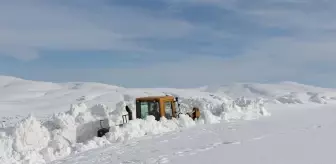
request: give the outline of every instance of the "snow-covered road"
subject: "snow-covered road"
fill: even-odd
[[[51,164],[86,164],[135,163],[213,163],[231,163],[244,164],[248,163],[253,164],[304,164],[321,164],[334,163],[336,159],[334,152],[336,148],[336,118],[335,120],[336,112],[335,105],[329,105],[322,107],[312,107],[308,105],[303,105],[303,108],[294,108],[278,109],[272,110],[272,117],[267,117],[252,121],[224,122],[219,124],[207,125],[202,125],[177,132],[168,133],[155,136],[148,136],[137,139],[130,140],[123,143],[117,143],[112,146],[92,150],[68,157],[59,161],[55,161]]]

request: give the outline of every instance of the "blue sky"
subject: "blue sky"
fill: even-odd
[[[336,59],[336,20],[334,16],[336,12],[336,2],[329,0],[194,0],[105,0],[98,1],[82,0],[39,1],[35,0],[28,2],[14,0],[0,2],[0,74],[19,77],[27,79],[59,82],[74,81],[92,81],[120,85],[128,87],[192,87],[206,85],[217,85],[238,82],[267,82],[292,81],[329,87],[336,87],[335,65]]]

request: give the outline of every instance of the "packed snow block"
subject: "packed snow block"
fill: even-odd
[[[270,115],[264,107],[264,103],[263,99],[259,98],[252,100],[244,97],[240,97],[234,100],[221,99],[213,99],[213,97],[198,97],[184,98],[180,98],[181,106],[181,110],[183,113],[188,112],[194,107],[198,107],[201,111],[201,116],[206,115],[201,119],[212,119],[212,116],[220,118],[229,121],[229,120],[242,119],[248,118],[249,119],[253,118],[257,118],[261,116],[266,116]],[[210,123],[218,121],[208,121],[204,120],[204,123]]]
[[[178,122],[181,128],[182,127],[188,128],[196,125],[196,124],[192,119],[192,118],[186,115],[182,114],[179,116]]]
[[[81,113],[87,112],[85,111],[89,108],[85,105],[87,104],[81,103],[77,104],[71,104],[70,109],[67,113],[73,116],[74,117],[76,117]]]
[[[221,109],[222,101],[215,100],[213,101],[210,99],[202,97],[194,97],[186,98],[180,97],[180,104],[181,104],[180,108],[182,113],[190,112],[193,108],[194,107],[196,107],[200,109],[201,110],[209,110],[213,113],[215,114],[219,112],[217,111]]]
[[[136,118],[136,113],[135,104],[133,103],[134,104],[124,101],[119,101],[115,106],[115,110],[109,113],[109,118],[117,125],[121,124],[126,121],[130,121],[128,117],[128,114],[126,110],[126,105],[129,106],[132,111],[133,118]],[[127,115],[126,120],[123,119],[122,115]]]
[[[233,104],[235,104],[231,107],[235,108],[239,107],[241,110],[248,111],[259,110],[259,109],[264,107],[264,100],[261,98],[257,98],[253,100],[247,99],[244,97],[240,97],[233,101]]]
[[[114,116],[121,117],[122,114],[126,112],[125,109],[126,105],[127,105],[125,101],[119,101],[119,102],[115,104],[115,110],[111,111],[109,114],[110,116]]]
[[[64,133],[61,129],[57,129],[51,132],[51,141],[49,143],[49,148],[53,148],[52,149],[55,155],[55,158],[58,158],[66,156],[70,154],[69,149],[72,143],[64,137]],[[49,150],[45,150],[46,152],[51,151]]]
[[[261,116],[268,116],[271,114],[265,109],[264,104],[264,99],[260,98],[257,98],[253,100],[249,100],[244,97],[240,97],[230,103],[223,103],[222,106],[222,113],[219,115],[221,119],[223,119],[227,121],[233,120],[240,119],[248,120],[255,119]]]
[[[228,113],[236,112],[237,111],[241,109],[237,107],[234,102],[225,102],[227,103],[222,103],[222,104],[217,106],[217,107],[212,109],[211,111],[213,111],[210,113],[216,116],[222,117],[222,116],[227,114]]]
[[[146,136],[149,130],[155,130],[150,128],[152,128],[146,120],[142,120],[138,119],[136,120],[130,121],[128,125],[127,123],[126,126],[122,129],[121,130],[122,135],[117,139],[120,141],[122,141],[138,137]]]
[[[168,124],[164,124],[164,123],[168,123],[164,120],[160,121],[156,121],[154,116],[150,115],[144,120],[138,120],[140,121],[139,123],[141,124],[138,124],[139,130],[145,132],[145,134],[149,134],[153,135],[154,134],[158,134],[168,132],[173,130],[172,127],[166,125]],[[133,126],[134,128],[136,124],[132,124]],[[133,121],[129,123],[135,123]],[[173,127],[175,129],[176,126]]]
[[[123,140],[123,135],[122,131],[121,131],[119,126],[111,126],[109,129],[109,133],[108,133],[105,135],[107,139],[111,142],[119,142],[119,141]]]
[[[49,132],[47,128],[43,127],[39,121],[37,121],[35,117],[29,116],[29,117],[18,123],[13,130],[13,135],[14,141],[13,146],[14,150],[23,154],[33,151],[39,151],[48,146],[49,140],[50,140],[50,136]]]
[[[77,117],[75,118],[75,122],[78,124],[84,124],[88,122],[91,122],[92,120],[96,120],[95,119],[90,112],[85,112],[83,113],[79,113]]]
[[[179,97],[179,102],[181,105],[180,104],[180,109],[182,113],[189,112],[193,107],[197,107],[201,109],[203,105],[201,102],[201,101],[203,101],[198,98],[187,98]]]
[[[80,143],[75,145],[74,149],[74,153],[78,153],[90,150],[91,149],[102,147],[108,145],[112,144],[104,137],[101,138],[97,137],[96,137],[91,140],[90,140],[86,143]]]
[[[92,120],[94,121],[86,122],[88,123],[78,125],[76,129],[76,137],[77,143],[80,143],[85,142],[97,136],[97,131],[101,128],[100,125],[100,120]],[[104,126],[102,127],[108,128],[108,124],[107,126],[104,120],[102,124]]]
[[[4,161],[7,161],[11,159],[12,157],[13,150],[13,146],[12,146],[14,141],[12,140],[14,139],[9,136],[7,136],[5,132],[0,132],[0,163],[4,163]]]
[[[204,110],[203,112],[202,110],[201,119],[203,119],[206,124],[213,124],[220,123],[220,117],[214,116],[210,111],[206,110]]]
[[[109,114],[110,109],[108,108],[109,107],[103,104],[97,104],[95,105],[94,106],[90,108],[90,112],[91,110],[92,115],[103,118],[106,118]]]
[[[62,112],[54,116],[53,120],[54,122],[54,126],[55,124],[56,129],[61,129],[62,135],[62,136],[68,140],[72,143],[76,143],[76,131],[77,125],[74,117],[68,114]]]
[[[56,128],[67,129],[67,128],[76,126],[75,116],[74,118],[73,116],[63,112],[61,112],[59,113],[54,115],[53,118],[54,123],[56,126]]]
[[[106,134],[106,138],[111,142],[124,142],[130,139],[140,137],[147,135],[151,135],[160,134],[176,130],[180,127],[186,125],[179,125],[179,121],[175,120],[168,120],[164,118],[161,119],[163,120],[157,121],[156,122],[155,117],[150,115],[145,119],[136,119],[131,121],[127,124],[121,128],[117,126],[111,126],[110,128],[110,132]]]
[[[88,109],[85,104],[80,104],[78,105],[73,105],[68,112],[62,112],[54,116],[53,122],[56,130],[59,130],[58,135],[64,138],[70,144],[80,143],[89,141],[97,135],[97,131],[101,128],[100,125],[100,119],[106,119],[107,114],[109,110],[107,106],[102,104],[97,104],[92,107]],[[110,124],[104,125],[103,123],[104,127],[108,127]],[[67,147],[63,148],[59,148],[56,150],[68,148]],[[60,138],[55,139],[58,141]]]
[[[64,135],[64,131],[61,129],[56,129],[51,132],[51,139],[48,145],[48,147],[46,147],[40,151],[40,153],[43,157],[43,158],[46,162],[50,162],[55,160],[58,159],[63,158],[69,155],[70,155],[71,151],[71,147],[70,149],[72,143],[63,136]]]

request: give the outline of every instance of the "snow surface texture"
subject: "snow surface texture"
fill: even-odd
[[[91,149],[122,142],[147,135],[154,135],[183,129],[197,125],[220,123],[220,121],[245,120],[257,119],[261,116],[269,116],[270,114],[265,108],[265,100],[269,103],[294,104],[311,103],[324,104],[330,101],[334,101],[333,91],[316,88],[305,88],[301,90],[287,91],[277,91],[277,96],[271,95],[272,87],[260,85],[253,89],[248,85],[249,91],[263,90],[256,93],[264,93],[252,97],[242,92],[241,96],[231,98],[221,90],[208,92],[203,90],[195,89],[144,88],[140,89],[135,88],[131,89],[96,83],[50,83],[29,81],[16,78],[1,76],[0,81],[0,105],[3,127],[0,131],[0,163],[35,163],[44,163],[63,158],[71,154],[86,151]],[[123,127],[118,127],[122,120],[121,115],[125,114],[125,106],[129,105],[133,111],[135,119],[135,111],[134,101],[136,97],[143,96],[162,95],[166,94],[178,96],[180,100],[182,112],[187,112],[195,106],[201,109],[201,118],[195,122],[187,116],[181,115],[179,119],[155,121],[154,117],[149,117],[145,120],[135,120],[131,121]],[[95,137],[100,126],[100,119],[104,119],[104,127],[111,126],[110,131],[105,137],[99,138]],[[30,112],[34,113],[27,117]]]
[[[202,116],[199,120],[193,121],[189,116],[181,115],[178,119],[168,120],[164,118],[158,122],[152,115],[145,120],[132,120],[122,128],[118,126],[120,120],[114,118],[121,118],[122,111],[127,103],[117,103],[115,109],[99,104],[93,106],[89,108],[83,103],[72,105],[69,111],[57,113],[51,118],[44,122],[40,122],[35,117],[30,116],[19,122],[13,127],[8,127],[3,130],[0,147],[2,151],[1,158],[1,163],[44,163],[65,157],[73,153],[78,153],[117,142],[124,142],[131,139],[148,135],[153,135],[178,130],[182,128],[192,127],[197,124],[208,124],[219,123],[221,119],[231,119],[231,115],[233,119],[239,119],[244,115],[248,115],[256,117],[268,114],[261,104],[256,104],[263,102],[255,101],[244,101],[240,102],[239,106],[225,104],[222,110],[219,106],[213,107],[206,103],[204,104],[198,99],[198,104],[202,105]],[[100,126],[99,119],[109,118],[106,127],[111,126],[110,131],[105,137],[99,138],[95,137]],[[209,109],[221,110],[220,116],[214,115]],[[187,104],[185,99],[184,106],[191,106],[197,99]],[[225,114],[225,117],[219,117]],[[236,114],[232,114],[233,110]]]
[[[272,117],[263,117],[257,120],[249,121],[222,122],[218,124],[207,124],[201,125],[191,128],[187,128],[182,131],[176,131],[158,135],[151,135],[131,140],[126,143],[118,143],[105,147],[103,147],[78,154],[71,155],[63,159],[54,161],[50,164],[110,164],[114,163],[127,164],[161,164],[165,163],[180,164],[192,163],[193,164],[221,164],[225,163],[234,164],[334,164],[336,159],[334,151],[336,144],[335,139],[336,135],[335,130],[336,122],[335,118],[336,112],[334,108],[335,104],[329,103],[328,105],[320,104],[288,105],[284,109],[282,105],[276,104],[272,110]]]

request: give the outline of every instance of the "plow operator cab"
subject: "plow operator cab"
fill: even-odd
[[[178,109],[180,105],[178,102],[178,98],[173,96],[154,96],[150,97],[144,97],[136,98],[136,118],[139,119],[145,119],[149,115],[153,115],[158,122],[162,116],[168,119],[177,118],[181,113],[179,112],[181,111],[177,112],[177,107]],[[192,112],[190,113],[186,113],[194,120],[200,117],[200,112],[198,108],[193,108]]]

